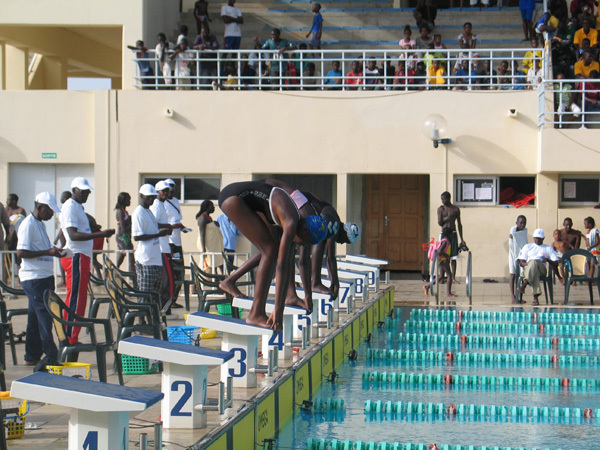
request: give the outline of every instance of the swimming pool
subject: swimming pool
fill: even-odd
[[[600,449],[600,378],[598,373],[600,353],[600,316],[590,310],[541,309],[531,310],[516,308],[509,314],[490,311],[473,312],[441,309],[434,313],[408,308],[396,308],[396,319],[386,321],[383,327],[373,330],[370,341],[359,344],[357,361],[345,361],[338,369],[336,382],[325,382],[313,398],[316,404],[322,399],[343,399],[344,411],[326,412],[299,411],[277,437],[278,448],[306,448],[310,438],[318,449],[318,440],[326,439],[325,448],[333,441],[337,446],[341,441],[375,443],[361,448],[386,448],[381,443],[424,444],[396,448],[428,448],[430,444],[452,449],[509,448]],[[456,414],[447,413],[450,405],[456,409]]]

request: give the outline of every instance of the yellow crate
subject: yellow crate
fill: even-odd
[[[201,339],[211,339],[216,338],[217,334],[216,330],[214,330],[206,328],[201,328]],[[186,313],[185,315],[184,313],[184,320],[187,325],[187,318],[189,314],[190,313]]]
[[[18,413],[15,415],[9,415],[4,418],[4,430],[6,439],[14,439],[23,437],[25,430],[25,417],[28,411],[28,404],[26,400],[10,397],[10,391],[0,392],[0,400],[3,409],[13,408],[18,407]]]
[[[68,362],[64,362],[61,366],[47,366],[47,372],[59,375],[78,378],[83,378],[89,380],[91,376],[91,363]]]

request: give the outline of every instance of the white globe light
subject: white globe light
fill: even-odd
[[[433,141],[436,141],[444,137],[447,129],[447,123],[446,119],[442,116],[438,114],[433,114],[428,116],[424,119],[422,127],[422,131],[425,137]]]

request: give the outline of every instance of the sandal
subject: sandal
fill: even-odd
[[[539,306],[540,304],[538,300],[534,300],[532,303],[533,306]]]
[[[512,301],[512,304],[526,304],[526,301],[522,300],[523,299],[518,299],[514,301]]]

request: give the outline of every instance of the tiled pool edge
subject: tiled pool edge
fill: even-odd
[[[252,449],[276,435],[280,425],[286,422],[293,414],[296,407],[306,400],[310,400],[321,384],[323,379],[342,363],[349,352],[357,348],[360,343],[376,327],[378,322],[383,322],[385,318],[394,307],[394,287],[387,287],[363,304],[356,303],[357,309],[334,329],[330,334],[317,343],[313,344],[309,351],[298,361],[277,378],[270,387],[264,389],[253,397],[222,425],[207,434],[190,448],[194,449],[225,450],[233,449],[238,450]]]

